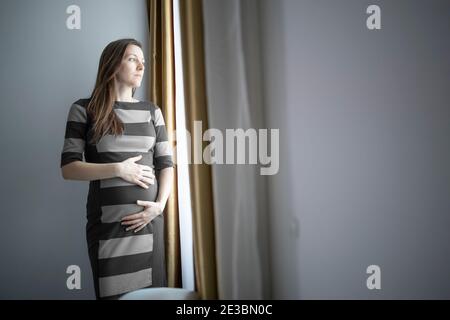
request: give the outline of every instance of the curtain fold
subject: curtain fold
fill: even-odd
[[[169,141],[172,145],[173,150],[175,150],[175,142],[174,135],[176,127],[175,123],[175,76],[174,55],[173,8],[173,0],[147,0],[147,8],[149,24],[150,40],[151,66],[149,94],[150,99],[161,108],[166,124]],[[177,183],[177,169],[175,164],[173,187],[164,212],[165,218],[165,236],[166,260],[168,284],[169,287],[181,287],[181,264],[179,226],[178,206]]]
[[[189,164],[189,170],[191,193],[194,245],[194,264],[196,283],[196,288],[201,299],[217,299],[217,280],[215,246],[215,233],[212,188],[211,166],[202,162],[202,164]],[[182,43],[183,68],[185,92],[186,124],[187,130],[191,133],[193,142],[198,141],[203,141],[202,146],[194,146],[203,150],[206,144],[201,137],[196,137],[196,130],[194,130],[194,121],[201,121],[203,131],[208,129],[208,121],[206,103],[206,91],[203,37],[203,27],[202,4],[201,0],[190,0],[186,1],[180,0],[180,7],[181,33]]]
[[[203,0],[205,34],[204,38],[209,121],[211,126],[225,133],[226,129],[239,128],[255,132],[257,143],[258,129],[265,129],[263,109],[262,82],[263,75],[261,60],[262,55],[259,19],[259,0]],[[218,270],[219,295],[221,299],[259,299],[268,298],[270,294],[270,278],[267,197],[266,189],[267,177],[261,175],[258,166],[248,164],[216,165],[212,166],[216,231],[216,243]],[[251,147],[250,143],[246,143],[246,149]]]

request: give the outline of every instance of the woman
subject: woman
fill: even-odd
[[[128,292],[145,287],[162,287],[166,285],[164,246],[164,222],[163,211],[170,192],[173,173],[172,151],[168,141],[164,120],[160,109],[151,102],[134,100],[133,96],[136,88],[140,87],[145,67],[141,43],[133,39],[120,39],[107,45],[101,56],[95,87],[89,99],[81,99],[73,103],[68,114],[64,144],[61,157],[61,168],[64,179],[90,181],[87,205],[87,217],[86,234],[97,299],[116,299]]]

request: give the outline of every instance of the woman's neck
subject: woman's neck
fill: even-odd
[[[128,86],[116,82],[116,101],[125,102],[137,102],[137,100],[132,97],[132,88]]]

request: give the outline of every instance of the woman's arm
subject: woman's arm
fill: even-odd
[[[159,180],[159,189],[158,196],[156,202],[160,203],[161,205],[161,209],[164,210],[167,201],[171,191],[173,179],[173,167],[168,167],[161,170]]]
[[[107,163],[103,164],[95,163],[90,163],[82,161],[75,161],[66,165],[61,168],[63,178],[67,180],[80,180],[84,181],[89,180],[96,180],[112,178],[119,176],[119,163]]]
[[[142,155],[138,156],[129,158],[121,162],[101,164],[97,163],[90,163],[82,161],[74,161],[67,164],[62,167],[62,175],[64,179],[73,180],[98,180],[118,177],[128,182],[133,183],[147,189],[149,184],[154,184],[155,177],[152,168],[148,166],[134,163],[142,159]]]

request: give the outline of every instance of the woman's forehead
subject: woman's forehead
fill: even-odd
[[[143,57],[143,53],[141,49],[141,48],[135,45],[129,45],[126,50],[125,52],[125,56],[133,54],[142,59],[145,57]]]

